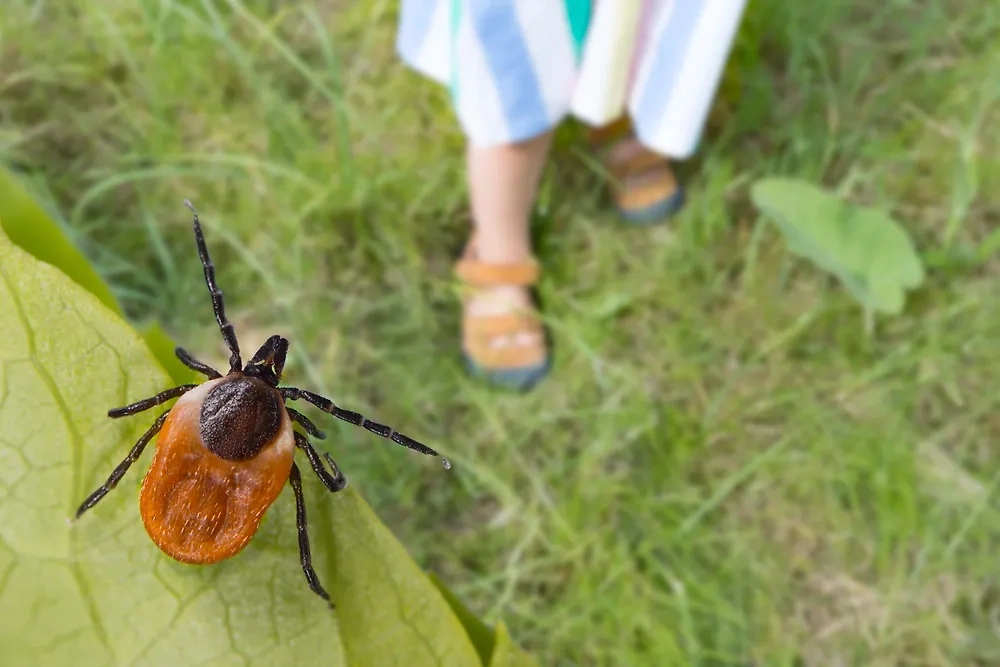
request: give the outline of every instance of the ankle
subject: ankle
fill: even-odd
[[[526,234],[500,233],[492,233],[488,230],[479,229],[476,234],[475,249],[478,260],[486,264],[505,265],[519,265],[532,261],[533,255],[530,240]]]

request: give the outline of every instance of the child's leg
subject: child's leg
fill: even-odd
[[[468,147],[467,158],[470,198],[477,239],[476,252],[479,260],[487,264],[506,265],[524,264],[533,257],[528,226],[539,183],[551,143],[552,133],[548,132],[529,141],[486,148]],[[498,286],[480,291],[468,304],[471,315],[496,315],[532,306],[530,296],[526,288],[514,286]],[[521,332],[510,336],[498,336],[490,343],[495,346],[536,344],[540,342],[536,334]]]
[[[470,196],[473,216],[479,242],[479,255],[485,261],[498,264],[520,263],[529,258],[531,253],[528,225],[539,182],[551,143],[552,133],[549,132],[525,142],[485,148],[468,147],[467,162]]]

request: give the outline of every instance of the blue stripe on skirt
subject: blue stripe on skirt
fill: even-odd
[[[494,0],[469,0],[469,16],[493,75],[503,113],[506,120],[510,142],[524,141],[547,131],[552,123],[545,106],[530,54],[523,38],[520,23],[512,1],[498,2]]]
[[[672,12],[667,25],[658,39],[659,43],[655,53],[649,76],[645,83],[643,94],[636,109],[636,120],[641,121],[658,118],[666,107],[670,94],[682,94],[674,89],[694,29],[704,5],[700,3],[682,1],[673,3]]]
[[[397,49],[408,61],[415,62],[419,56],[424,41],[427,37],[437,0],[408,0],[402,3],[397,40]]]

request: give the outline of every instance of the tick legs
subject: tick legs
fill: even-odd
[[[289,478],[295,496],[299,545],[302,568],[309,586],[311,590],[334,606],[325,590],[320,583],[311,562],[311,554],[308,536],[305,504],[303,495],[299,468],[293,462]],[[334,472],[332,475],[326,470],[319,455],[303,434],[295,432],[295,445],[304,450],[313,469],[327,488],[332,492],[338,492],[346,486],[347,482],[345,477],[331,457],[326,453],[325,458]]]
[[[108,416],[112,418],[119,418],[136,414],[166,402],[172,399],[180,396],[198,386],[197,384],[187,384],[172,388],[164,391],[154,396],[123,407],[112,409],[108,411]]]
[[[292,487],[295,498],[298,536],[301,565],[308,584],[311,590],[329,603],[332,609],[333,605],[328,594],[320,583],[311,561],[311,554],[308,535],[306,512],[301,480],[301,475],[297,465],[293,462],[288,480]]]
[[[131,466],[141,455],[145,447],[149,442],[161,429],[170,411],[168,410],[159,416],[153,424],[140,438],[123,461],[113,471],[106,482],[96,490],[81,504],[76,513],[76,518],[99,502],[109,491],[115,487]]]
[[[231,353],[230,360],[230,372],[243,370],[239,347],[234,327],[228,320],[225,313],[223,294],[216,284],[215,272],[202,231],[197,211],[189,200],[184,200],[185,205],[194,213],[193,228],[200,259],[203,266],[206,283],[212,299],[214,313],[222,335]]]
[[[189,353],[181,347],[175,347],[175,354],[182,363],[193,370],[207,376],[211,379],[217,379],[223,376],[213,368],[206,364],[197,360]]]
[[[326,398],[309,391],[291,387],[283,387],[278,389],[286,399],[293,400],[302,399],[314,405],[320,409],[342,420],[365,429],[402,446],[426,455],[439,456],[441,455],[431,448],[403,434],[397,432],[388,426],[371,421],[359,413],[342,409]],[[446,458],[441,457],[443,466],[448,470],[451,464]]]
[[[333,471],[332,475],[326,470],[319,455],[305,436],[296,432],[295,437],[296,445],[305,452],[311,466],[316,474],[330,491],[334,493],[341,491],[347,486],[347,481],[341,470],[329,454],[324,453],[324,457]]]
[[[318,429],[306,416],[293,409],[286,406],[286,410],[291,420],[301,425],[309,435],[318,439],[325,439],[325,434]]]

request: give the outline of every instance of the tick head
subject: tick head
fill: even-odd
[[[274,334],[260,348],[242,370],[245,375],[258,378],[270,386],[276,387],[280,381],[289,344],[285,338]]]

